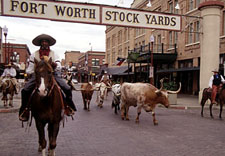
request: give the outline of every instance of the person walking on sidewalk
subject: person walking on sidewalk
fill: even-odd
[[[27,97],[30,97],[32,92],[35,88],[35,84],[34,65],[34,59],[38,60],[39,61],[45,57],[52,58],[52,66],[54,70],[54,77],[56,81],[65,94],[66,95],[65,100],[69,107],[70,108],[65,107],[65,109],[68,109],[72,111],[65,111],[69,114],[65,114],[69,116],[73,115],[76,110],[76,108],[72,100],[72,93],[69,86],[66,83],[61,77],[60,71],[61,69],[61,64],[59,58],[55,53],[54,51],[50,50],[50,46],[54,45],[57,41],[52,37],[46,34],[42,34],[40,35],[33,39],[32,43],[37,46],[40,46],[40,49],[35,52],[30,56],[30,60],[28,68],[26,69],[26,73],[31,75],[31,77],[25,85],[21,92],[22,104],[19,111],[19,120],[24,121],[28,121],[29,119],[29,113],[28,102],[29,98]]]
[[[218,69],[216,69],[212,71],[214,73],[211,77],[209,81],[209,88],[212,89],[211,96],[211,100],[212,104],[217,104],[216,99],[216,95],[218,91],[221,86],[222,83],[225,83],[225,81],[222,75],[220,75]]]
[[[19,90],[19,85],[16,78],[15,79],[16,75],[16,71],[14,67],[13,68],[11,63],[9,63],[4,70],[4,71],[0,78],[0,88],[2,87],[2,83],[3,79],[7,77],[10,78],[13,84],[15,90],[15,94],[18,94]]]

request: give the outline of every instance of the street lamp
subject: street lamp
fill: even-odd
[[[150,74],[149,73],[150,79],[150,84],[154,85],[154,71],[153,58],[153,51],[154,37],[153,35],[150,36],[151,48],[151,54],[150,58],[151,56],[151,61]]]
[[[7,38],[8,29],[5,25],[3,28],[3,32],[5,37],[5,58],[4,62],[7,63],[6,60],[7,47],[6,46],[7,42],[6,44]]]
[[[150,7],[152,6],[151,1],[152,0],[149,0],[148,4],[145,6]]]

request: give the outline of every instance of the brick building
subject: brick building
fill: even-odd
[[[206,1],[204,0],[151,0],[152,7],[147,7],[148,0],[134,0],[131,6],[131,8],[167,13],[178,14],[182,15],[182,31],[175,31],[152,29],[148,29],[125,27],[107,26],[106,33],[106,61],[109,65],[109,67],[113,67],[117,57],[128,58],[130,52],[140,52],[140,53],[153,50],[154,81],[156,86],[159,85],[159,80],[163,77],[168,77],[171,81],[182,82],[182,93],[198,94],[199,90],[200,58],[200,40],[202,36],[202,24],[201,13],[198,9],[199,4]],[[222,9],[220,19],[221,17],[220,44],[220,66],[223,67],[225,59],[225,9]],[[137,73],[136,75],[135,82],[144,79],[149,79],[147,74],[149,70],[146,63],[140,62],[136,62],[136,64],[132,63],[133,68],[133,72]],[[151,36],[154,36],[153,48],[149,45]],[[179,4],[179,9],[175,9],[176,4]],[[171,57],[166,56],[170,52]],[[150,62],[150,55],[148,59]],[[221,2],[225,2],[221,0]]]
[[[80,58],[81,52],[79,51],[67,51],[63,54],[65,54],[65,57],[64,66],[68,66],[69,64],[69,62],[73,62],[74,66],[76,66],[78,62],[79,56]]]
[[[100,66],[104,64],[105,64],[105,52],[99,51],[87,51],[86,53],[82,53],[82,55],[80,55],[78,65],[78,74],[79,74],[78,78],[79,82],[92,81],[96,80],[96,76],[100,73]]]
[[[20,64],[22,63],[26,64],[27,63],[27,59],[29,59],[30,55],[31,54],[29,49],[27,45],[26,44],[22,44],[8,43],[7,44],[3,43],[3,47],[2,52],[3,62],[9,63],[10,62],[15,62]]]

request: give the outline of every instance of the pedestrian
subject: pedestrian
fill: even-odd
[[[46,34],[42,34],[33,39],[32,43],[36,46],[40,46],[40,49],[31,54],[28,68],[26,69],[26,73],[30,75],[31,75],[31,77],[25,85],[21,92],[22,100],[22,104],[19,111],[19,120],[24,121],[28,121],[29,119],[29,111],[28,104],[29,98],[31,94],[35,87],[34,63],[34,59],[35,59],[39,61],[45,57],[52,58],[52,66],[54,70],[54,77],[56,81],[65,94],[66,96],[64,100],[68,105],[70,107],[66,107],[64,108],[72,111],[64,111],[68,113],[66,115],[70,116],[74,114],[74,111],[76,111],[76,108],[72,100],[72,93],[69,86],[66,83],[61,77],[61,72],[60,74],[61,68],[61,64],[59,58],[54,51],[53,51],[49,48],[56,43],[56,40],[52,37]]]
[[[10,63],[9,63],[4,70],[4,71],[0,78],[0,88],[2,87],[2,83],[3,79],[7,77],[10,78],[13,84],[15,90],[15,94],[18,94],[19,90],[19,85],[16,78],[16,73],[17,75],[15,68],[11,66],[13,65]]]
[[[213,104],[217,104],[216,99],[216,95],[219,90],[220,86],[221,88],[222,83],[225,83],[225,81],[222,75],[220,74],[219,73],[218,69],[215,69],[211,72],[213,72],[213,74],[210,79],[209,82],[209,88],[212,89],[211,98],[212,105]]]

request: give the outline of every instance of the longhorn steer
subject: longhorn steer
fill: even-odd
[[[90,101],[91,101],[94,90],[94,87],[89,83],[84,83],[81,85],[81,89],[80,90],[82,95],[84,106],[84,110],[86,110],[90,111]]]
[[[129,119],[128,113],[130,105],[135,107],[138,106],[137,108],[137,112],[136,123],[140,122],[139,121],[139,116],[141,113],[141,108],[142,108],[147,112],[152,112],[154,126],[155,125],[159,124],[155,118],[155,114],[154,110],[157,104],[160,103],[164,105],[167,109],[169,107],[168,94],[169,93],[177,93],[179,92],[181,88],[181,84],[180,83],[180,88],[176,91],[169,91],[158,89],[154,86],[150,84],[144,83],[123,83],[121,87],[121,118],[124,120],[126,113],[126,120],[130,120]]]
[[[97,97],[96,102],[101,109],[103,106],[104,99],[106,95],[107,91],[107,87],[108,89],[109,87],[108,88],[104,82],[100,82],[102,83],[97,83],[95,84],[95,88],[99,90],[98,92],[97,90]]]
[[[120,90],[121,86],[120,84],[116,84],[112,86],[113,97],[112,104],[112,108],[115,108],[115,114],[117,114],[117,110],[121,109],[120,108],[119,104],[120,105],[121,94]]]

